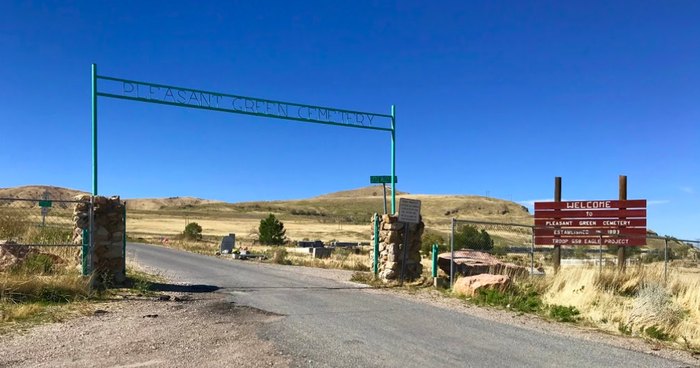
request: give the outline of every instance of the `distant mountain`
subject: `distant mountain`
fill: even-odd
[[[263,201],[232,203],[189,197],[148,198],[144,199],[125,199],[129,211],[159,211],[170,214],[184,214],[218,216],[225,213],[227,216],[235,214],[243,216],[265,213],[275,213],[287,219],[313,219],[324,222],[332,222],[341,221],[358,224],[367,222],[373,213],[383,211],[382,194],[382,187],[377,185],[330,193],[306,199],[277,201]],[[447,225],[452,217],[482,221],[532,223],[532,218],[526,207],[510,201],[480,196],[411,194],[397,190],[397,204],[402,197],[422,200],[421,212],[426,223]],[[41,199],[46,192],[52,200],[69,200],[80,194],[89,194],[82,191],[52,186],[24,186],[20,187],[0,189],[0,198],[22,198]],[[11,206],[16,207],[36,206],[35,202],[24,203],[12,202]],[[390,188],[387,188],[387,205],[390,206]],[[8,202],[0,202],[0,206],[7,206]]]
[[[334,192],[318,196],[313,198],[319,199],[330,198],[347,198],[370,197],[383,196],[383,190],[381,184],[376,186],[370,186],[356,189]],[[387,184],[386,191],[388,197],[391,193],[391,186]],[[397,190],[397,195],[409,194],[410,193],[402,192]]]
[[[86,192],[73,189],[52,186],[38,185],[32,185],[9,188],[0,188],[0,198],[42,199],[46,193],[49,199],[54,200],[73,200],[76,196],[90,194]],[[210,200],[188,197],[170,197],[168,198],[138,199],[126,199],[128,208],[134,210],[158,210],[163,208],[191,206],[220,202]],[[4,206],[21,207],[29,207],[36,206],[36,202],[22,202],[0,201],[0,207]],[[65,208],[69,205],[60,204],[55,204],[56,207]]]
[[[28,186],[22,186],[10,188],[0,188],[0,198],[14,198],[37,199],[41,199],[46,192],[50,199],[59,200],[71,200],[76,196],[82,194],[88,194],[87,192],[71,189],[53,186],[37,185],[32,185]]]
[[[167,198],[134,199],[126,199],[127,205],[127,210],[158,210],[168,208],[187,208],[204,204],[223,203],[219,201],[209,200],[192,197],[169,197]]]

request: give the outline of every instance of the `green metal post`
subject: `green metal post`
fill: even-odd
[[[124,228],[123,235],[123,253],[122,251],[123,257],[123,263],[122,267],[123,275],[126,276],[126,239],[127,241],[126,234],[126,220],[127,216],[126,207],[126,202],[124,202],[123,207],[123,224]]]
[[[91,70],[91,79],[92,92],[91,96],[92,114],[92,195],[98,195],[98,181],[97,177],[98,171],[97,148],[97,79],[96,64],[93,63]]]
[[[88,258],[89,246],[90,242],[89,237],[89,233],[88,229],[83,229],[82,240],[82,275],[85,276],[89,275],[90,271],[89,272]]]
[[[378,262],[379,256],[378,258],[379,248],[379,217],[376,212],[374,215],[374,242],[373,265],[373,270],[375,277],[378,275]]]
[[[395,109],[395,105],[392,105],[391,108],[391,177],[391,207],[392,215],[396,214],[396,185],[396,173],[395,162],[396,157],[395,138],[396,126]]]
[[[437,269],[438,249],[438,244],[436,243],[432,245],[432,277],[435,278],[437,277]]]

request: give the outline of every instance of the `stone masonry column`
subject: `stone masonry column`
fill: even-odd
[[[108,198],[97,195],[94,199],[94,245],[91,268],[94,274],[99,276],[98,281],[102,281],[119,284],[125,281],[125,261],[123,244],[125,231],[124,214],[124,205],[118,196]],[[89,228],[89,203],[91,196],[87,195],[82,195],[75,198],[86,203],[76,204],[74,211],[75,230],[73,236],[74,243],[78,244],[82,243],[82,231]]]
[[[398,215],[396,216],[385,214],[380,217],[379,232],[378,276],[385,281],[394,280],[398,280],[400,277],[403,259],[405,233],[406,229],[405,224],[398,222]],[[421,239],[424,228],[424,222],[408,225],[409,237],[406,259],[405,276],[405,280],[413,280],[419,278],[422,273],[421,254],[420,256]],[[369,253],[373,268],[373,262],[374,256],[373,250]],[[372,229],[374,229],[374,217],[372,220]]]

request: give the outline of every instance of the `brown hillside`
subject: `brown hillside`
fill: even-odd
[[[7,188],[0,188],[0,198],[37,199],[43,199],[44,193],[48,193],[48,198],[52,200],[72,200],[75,196],[89,193],[82,191],[66,188],[51,186],[36,185]],[[138,199],[126,199],[128,208],[134,210],[158,210],[164,208],[185,208],[204,204],[219,203],[215,201],[189,197],[172,197],[168,198]],[[0,207],[6,206],[13,207],[36,207],[38,202],[0,201]],[[55,207],[66,208],[73,206],[70,204],[60,204],[54,204]]]
[[[34,185],[29,186],[23,186],[11,188],[0,188],[0,198],[34,199],[38,200],[43,199],[45,192],[50,200],[72,200],[75,196],[88,193],[82,191],[71,189],[52,186]],[[28,208],[38,206],[38,202],[30,201],[28,202],[22,201],[0,200],[0,207],[9,207]],[[60,203],[56,203],[53,207],[60,208],[72,208],[72,204]]]
[[[0,188],[0,198],[14,198],[37,199],[42,199],[45,192],[48,193],[50,199],[57,200],[71,200],[75,196],[81,194],[88,194],[82,191],[71,189],[52,186],[34,185],[29,186],[23,186],[11,188]]]
[[[353,198],[364,197],[383,196],[383,190],[381,185],[377,185],[348,190],[335,192],[322,195],[313,198],[315,199],[334,198]],[[387,184],[386,192],[389,197],[391,193],[391,186]],[[402,192],[397,190],[397,195],[409,194],[410,193]]]
[[[221,203],[220,201],[209,200],[191,197],[171,197],[167,198],[137,199],[127,199],[127,209],[132,210],[145,210],[147,211],[158,210],[166,208],[189,208],[200,205],[206,204]]]

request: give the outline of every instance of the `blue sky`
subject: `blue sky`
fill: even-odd
[[[393,104],[397,105],[397,188],[413,193],[486,195],[522,202],[552,198],[554,176],[562,176],[564,199],[616,199],[618,175],[628,175],[628,197],[649,199],[649,229],[694,240],[700,237],[700,2],[653,2],[492,2],[298,2],[56,2],[2,1],[0,7],[0,187],[45,184],[91,190],[90,101],[90,63],[98,64],[98,74],[214,91],[387,114]],[[387,133],[99,98],[100,193],[136,197],[193,196],[231,201],[299,198],[368,185],[368,176],[390,174],[390,137]]]

